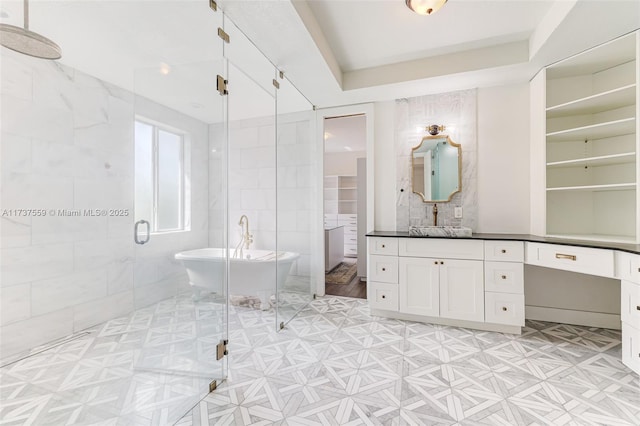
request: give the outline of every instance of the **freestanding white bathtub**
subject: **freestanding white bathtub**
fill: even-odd
[[[293,262],[299,257],[299,253],[287,252],[277,252],[266,250],[245,250],[243,252],[243,258],[233,258],[233,250],[227,250],[231,254],[230,263],[230,270],[229,291],[233,294],[259,297],[261,302],[261,309],[270,309],[269,297],[276,293],[276,265],[277,267],[277,288],[282,288],[289,274]],[[180,252],[175,255],[176,259],[181,260],[187,271],[190,283],[197,296],[201,290],[225,295],[224,283],[225,269],[225,250],[221,248],[204,248]]]

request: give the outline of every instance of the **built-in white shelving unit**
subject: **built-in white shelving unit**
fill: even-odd
[[[637,31],[547,67],[541,74],[544,81],[545,112],[542,125],[545,129],[546,177],[546,236],[601,241],[640,242],[638,213],[639,127],[639,83],[640,68],[638,64],[640,37]]]
[[[340,176],[324,176],[324,223],[325,227],[344,226],[344,253],[345,257],[356,257],[358,252],[357,247],[358,232],[357,231],[357,176],[338,175]]]
[[[357,176],[344,176],[325,176],[324,181],[325,214],[357,214]]]

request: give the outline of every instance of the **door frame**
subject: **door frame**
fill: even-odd
[[[316,149],[319,154],[317,179],[316,184],[318,189],[317,194],[317,205],[321,207],[316,221],[319,231],[316,236],[316,244],[323,249],[319,251],[316,267],[317,274],[316,279],[317,286],[316,294],[320,296],[325,295],[324,258],[324,136],[324,118],[331,118],[354,115],[365,115],[366,119],[366,163],[367,203],[366,210],[367,218],[366,233],[374,230],[374,158],[374,103],[365,103],[338,107],[320,108],[316,110]]]

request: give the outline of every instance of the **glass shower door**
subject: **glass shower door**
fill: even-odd
[[[135,256],[134,292],[140,320],[147,331],[136,365],[137,369],[192,377],[181,385],[208,389],[209,382],[226,378],[225,343],[227,339],[227,271],[228,263],[225,227],[220,225],[226,221],[226,97],[214,90],[218,75],[226,76],[226,62],[221,60],[186,64],[163,64],[158,68],[139,69],[136,73],[136,87],[134,137],[135,154],[134,199],[134,237],[136,241]]]
[[[144,401],[144,393],[136,398],[136,404],[165,407],[160,424],[174,424],[227,376],[226,344],[228,340],[228,296],[227,207],[227,101],[224,86],[227,76],[227,62],[223,56],[223,41],[216,33],[222,25],[222,13],[211,10],[207,2],[190,2],[183,4],[160,2],[153,7],[168,8],[155,16],[171,16],[184,13],[185,8],[198,8],[197,17],[184,31],[184,40],[165,40],[163,46],[148,50],[153,57],[141,58],[149,66],[139,66],[134,73],[133,143],[135,155],[132,193],[134,201],[131,227],[135,241],[133,290],[136,313],[128,324],[124,324],[140,346],[133,361],[135,371],[143,373],[156,388],[151,401]],[[148,37],[149,44],[160,42],[165,21],[151,26],[159,32]]]
[[[278,222],[277,231],[277,250],[279,254],[277,272],[277,323],[281,329],[303,308],[313,299],[317,286],[317,280],[313,272],[318,270],[317,259],[321,258],[317,235],[321,235],[323,231],[315,225],[322,222],[319,217],[323,207],[316,205],[317,195],[318,155],[314,141],[315,115],[312,104],[302,95],[284,75],[278,73],[276,77],[279,87],[276,93],[277,105],[277,213]]]

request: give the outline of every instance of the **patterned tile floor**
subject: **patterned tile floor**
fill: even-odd
[[[43,424],[165,425],[253,424],[298,425],[370,424],[397,425],[516,425],[525,424],[576,425],[640,425],[640,378],[620,363],[620,335],[619,331],[528,321],[522,335],[518,336],[370,317],[366,301],[332,296],[313,301],[279,333],[275,333],[275,312],[232,306],[229,311],[229,377],[209,396],[204,389],[215,366],[207,364],[216,341],[216,303],[190,305],[188,297],[178,297],[96,328],[89,334],[0,369],[0,424]],[[140,370],[140,366],[166,365],[189,374],[161,374]]]
[[[280,333],[272,332],[272,313],[235,309],[230,336],[229,379],[178,422],[178,426],[220,424],[227,425],[271,424],[280,425],[454,425],[543,425],[640,425],[640,379],[620,362],[620,331],[529,321],[520,336],[370,317],[366,301],[330,296],[313,301]]]

